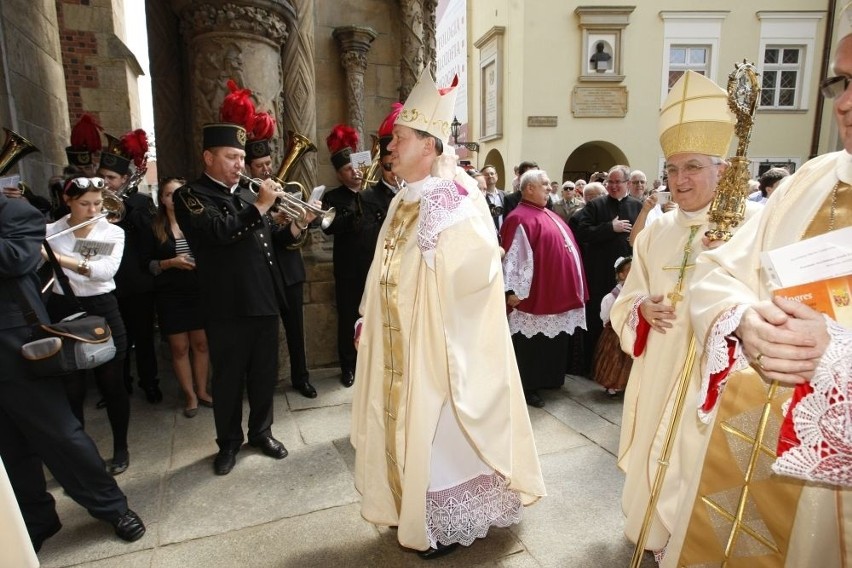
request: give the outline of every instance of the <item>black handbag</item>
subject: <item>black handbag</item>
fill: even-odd
[[[67,317],[57,323],[41,324],[22,290],[17,288],[18,301],[24,309],[28,323],[35,326],[35,335],[38,339],[24,344],[21,348],[22,356],[27,360],[34,375],[38,377],[46,377],[67,374],[75,371],[94,368],[114,358],[116,350],[110,329],[104,317],[95,315],[87,315],[80,306],[80,312]],[[76,299],[67,277],[46,240],[45,247],[57,278],[67,297]]]

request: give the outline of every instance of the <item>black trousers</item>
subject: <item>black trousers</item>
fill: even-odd
[[[570,334],[563,332],[550,339],[541,332],[529,338],[520,333],[516,333],[511,336],[516,356],[520,376],[524,391],[533,391],[544,388],[558,388],[563,385],[566,371],[566,353],[568,349]]]
[[[291,382],[295,388],[309,381],[309,374],[307,368],[305,345],[303,305],[303,284],[302,282],[284,287],[286,306],[281,308],[281,317],[285,330],[288,352],[290,359]]]
[[[354,346],[354,326],[359,316],[359,307],[364,290],[365,282],[356,278],[335,278],[336,305],[338,317],[338,351],[340,368],[343,372],[355,370],[357,352]]]
[[[113,359],[93,369],[98,388],[105,400],[107,413],[113,436],[114,456],[119,457],[127,452],[127,435],[129,426],[130,410],[129,397],[123,381],[121,372],[127,349],[126,333],[115,296],[110,293],[93,296],[78,297],[79,302],[87,313],[104,317],[110,327],[117,353]],[[85,425],[83,409],[87,387],[85,370],[65,376],[64,381],[66,391],[72,410],[81,423]],[[52,321],[57,321],[79,310],[77,302],[60,294],[52,294],[47,306]]]
[[[60,378],[32,378],[20,355],[20,346],[29,339],[29,330],[25,328],[0,330],[0,362],[3,368],[3,378],[0,382],[0,452],[31,538],[40,543],[49,529],[58,521],[53,497],[48,493],[42,463],[46,466],[71,498],[88,510],[93,517],[111,522],[117,519],[128,510],[126,497],[108,473],[95,445],[72,412]]]
[[[246,389],[250,410],[248,424],[248,438],[250,442],[270,435],[273,418],[273,396],[278,377],[278,335],[279,325],[277,316],[259,316],[209,320],[206,329],[213,369],[212,378],[213,396],[215,400],[214,413],[218,446],[222,449],[238,450],[244,440],[242,428],[242,393]]]
[[[159,382],[157,378],[158,368],[155,347],[154,329],[155,317],[155,299],[153,291],[133,295],[118,297],[119,310],[127,332],[128,356],[124,359],[123,374],[125,383],[131,383],[131,358],[129,354],[130,348],[135,347],[136,368],[139,380],[139,384],[143,389],[157,386]]]

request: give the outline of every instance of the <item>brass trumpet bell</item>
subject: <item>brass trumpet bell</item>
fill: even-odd
[[[0,175],[4,175],[18,160],[31,153],[40,151],[37,147],[25,138],[17,133],[4,127],[3,129],[6,133],[6,138],[0,154]]]
[[[284,159],[275,177],[282,185],[289,175],[292,168],[307,152],[316,152],[317,148],[308,138],[291,130],[288,133],[288,143]],[[310,196],[304,195],[305,200]]]

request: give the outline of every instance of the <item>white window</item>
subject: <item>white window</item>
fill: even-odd
[[[802,64],[804,60],[804,48],[800,46],[780,46],[770,45],[765,48],[763,54],[763,65],[760,107],[789,108],[798,108],[802,74]]]
[[[674,83],[688,70],[693,70],[716,82],[722,27],[728,11],[696,12],[661,11],[660,15],[664,23],[664,38],[660,103],[664,101]]]
[[[711,46],[707,45],[671,45],[669,51],[668,89],[670,90],[681,76],[689,69],[704,76],[709,76],[709,67],[711,50]]]
[[[763,110],[776,111],[794,111],[807,110],[816,80],[814,59],[816,51],[817,25],[824,15],[816,12],[785,12],[761,11],[756,13],[760,21],[760,36],[758,68],[762,89],[759,108]]]

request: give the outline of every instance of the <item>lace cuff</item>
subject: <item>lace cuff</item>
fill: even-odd
[[[639,295],[634,301],[629,314],[627,322],[628,327],[632,332],[636,333],[640,317],[640,306],[650,296],[646,295]]]
[[[701,373],[701,386],[698,403],[699,409],[699,416],[702,422],[709,423],[713,408],[707,410],[703,408],[708,398],[710,389],[716,389],[721,393],[730,374],[748,367],[749,363],[744,354],[739,339],[732,334],[738,327],[744,313],[750,307],[745,304],[738,304],[721,313],[708,334],[705,346],[706,361]],[[711,376],[730,370],[723,379],[716,384],[711,384]],[[729,350],[733,343],[733,355]]]
[[[503,259],[505,290],[512,290],[519,299],[524,300],[529,296],[534,270],[533,252],[523,227],[519,225],[517,229],[510,248]]]
[[[852,487],[852,389],[852,331],[826,317],[830,342],[816,369],[810,385],[814,390],[793,407],[793,425],[800,444],[787,451],[771,467],[776,473],[815,482]]]
[[[491,526],[507,527],[520,522],[522,515],[522,504],[516,491],[509,489],[508,484],[503,476],[496,473],[488,475],[480,475],[470,480],[445,490],[426,493],[426,527],[430,546],[435,549],[438,543],[445,545],[459,543],[465,546],[471,545],[476,538],[484,538]]]
[[[509,327],[512,334],[520,333],[526,337],[531,338],[540,332],[551,339],[564,332],[571,334],[578,327],[586,330],[585,308],[581,307],[561,313],[541,315],[531,314],[515,309],[509,315]]]

